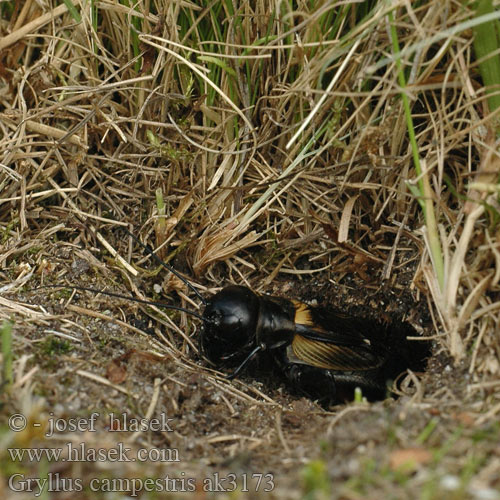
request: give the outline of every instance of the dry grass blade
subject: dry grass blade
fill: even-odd
[[[29,23],[26,24],[8,35],[1,38],[0,41],[0,51],[19,41],[26,37],[29,34],[35,32],[40,28],[67,12],[67,7],[63,3],[51,11],[38,17]]]
[[[214,471],[277,471],[276,489],[269,498],[409,498],[421,490],[428,495],[485,498],[498,488],[497,429],[499,386],[500,272],[498,98],[498,36],[500,15],[495,2],[413,1],[270,2],[112,1],[0,1],[0,323],[12,324],[2,357],[9,362],[7,391],[0,384],[0,418],[25,411],[29,423],[50,413],[62,418],[121,410],[140,419],[166,414],[175,418],[175,432],[133,434],[133,439],[148,449],[180,449],[182,463],[91,461],[77,464],[15,463],[27,478],[41,478],[58,471],[72,478],[83,476],[85,489],[91,478],[213,478]],[[237,380],[229,382],[199,354],[203,318],[67,288],[73,285],[175,305],[200,313],[214,292],[229,283],[245,285],[260,293],[317,302],[352,316],[408,327],[409,337],[433,340],[433,351],[426,374],[403,375],[398,400],[334,408],[328,414],[286,380],[281,369],[263,356]],[[13,464],[2,451],[18,439],[22,448],[44,445],[44,436],[31,432],[0,435],[0,497]],[[394,450],[432,449],[433,462],[421,461],[422,473],[401,474],[389,466]],[[157,266],[146,251],[117,229],[125,226],[203,292],[199,296]],[[439,477],[459,477],[460,489],[449,491]],[[93,437],[109,446],[110,435],[103,425]],[[208,491],[199,480],[193,494]],[[65,434],[73,444],[83,436]],[[115,368],[113,382],[104,377]]]

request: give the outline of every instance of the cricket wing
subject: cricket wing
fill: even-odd
[[[347,371],[356,371],[372,369],[380,366],[386,361],[386,357],[374,351],[370,346],[364,345],[340,345],[315,339],[308,338],[305,336],[297,333],[294,337],[291,346],[293,352],[300,362],[320,368],[332,370]]]
[[[321,342],[352,347],[358,346],[369,347],[375,344],[380,344],[384,337],[383,328],[381,325],[367,319],[354,317],[346,315],[341,312],[318,307],[312,307],[304,303],[297,301],[292,301],[295,308],[295,315],[294,319],[295,327],[295,331],[305,338]]]

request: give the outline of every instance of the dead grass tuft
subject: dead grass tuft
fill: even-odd
[[[399,86],[386,2],[213,2],[202,6],[189,1],[76,2],[79,21],[68,11],[67,2],[4,2],[0,5],[0,317],[14,319],[14,370],[19,388],[36,381],[43,387],[46,372],[53,386],[48,397],[52,404],[68,395],[52,378],[104,385],[113,395],[113,404],[125,404],[128,397],[140,414],[153,414],[159,407],[181,415],[203,413],[209,403],[218,409],[204,418],[190,440],[181,437],[186,428],[171,442],[190,449],[188,460],[216,452],[235,455],[248,446],[257,453],[267,439],[297,467],[305,458],[294,450],[294,432],[269,414],[292,403],[277,392],[271,398],[260,384],[229,383],[195,362],[197,325],[187,317],[78,293],[32,292],[39,284],[64,284],[65,282],[133,294],[141,298],[157,298],[160,269],[154,269],[137,245],[113,228],[124,224],[208,294],[226,281],[245,283],[258,290],[292,294],[300,289],[310,298],[322,283],[344,289],[338,295],[346,304],[350,295],[384,313],[415,321],[426,316],[426,303],[433,320],[423,325],[424,334],[435,339],[437,353],[452,358],[437,365],[467,376],[460,396],[413,375],[406,382],[410,392],[408,408],[426,411],[443,401],[443,412],[459,397],[473,405],[470,418],[482,425],[499,417],[500,250],[498,242],[498,109],[491,109],[473,51],[470,6],[450,0],[445,2],[399,2],[393,13],[407,87]],[[154,367],[137,369],[145,381],[155,380],[152,394],[141,394],[128,376],[118,385],[105,378],[108,361],[132,348],[162,359],[169,371]],[[53,335],[69,342],[76,355],[59,360],[56,368],[45,366],[37,354],[37,346]],[[401,93],[409,100],[422,172],[418,175],[409,141]],[[188,290],[170,280],[162,292],[166,300],[193,308]],[[79,408],[105,405],[97,390],[78,391]],[[381,304],[378,293],[406,294],[406,310]],[[221,414],[244,415],[241,431],[224,420],[219,435],[213,423]],[[272,422],[257,439],[251,430],[252,418],[269,418]],[[431,246],[437,244],[442,252],[443,278]],[[423,214],[433,210],[436,220],[436,235]],[[420,443],[406,443],[402,452],[420,450]],[[26,394],[8,408],[24,404]],[[140,319],[140,324],[130,325],[130,317]],[[259,464],[272,448],[264,448]]]

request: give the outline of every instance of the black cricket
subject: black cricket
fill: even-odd
[[[185,312],[202,320],[203,324],[199,338],[199,348],[201,356],[218,369],[231,370],[227,378],[232,379],[253,361],[262,357],[269,357],[278,369],[289,381],[294,390],[326,404],[330,404],[352,398],[354,388],[359,386],[369,399],[381,399],[387,395],[389,382],[394,380],[408,368],[418,371],[422,369],[429,349],[428,344],[420,341],[410,341],[405,337],[417,334],[412,327],[404,323],[384,324],[368,319],[349,316],[333,309],[313,306],[296,300],[279,297],[258,295],[247,287],[234,285],[226,286],[207,301],[194,286],[174,268],[165,263],[149,248],[125,228],[120,227],[162,266],[173,273],[191,289],[205,306],[202,314],[175,305],[146,301],[113,293],[100,291],[105,294]],[[72,287],[76,289],[96,291],[85,287]]]
[[[296,300],[270,296],[259,296],[246,287],[230,285],[226,287],[212,297],[206,304],[203,314],[203,327],[200,337],[200,353],[218,368],[236,368],[227,378],[234,378],[252,359],[267,351],[296,390],[325,403],[351,398],[354,387],[360,387],[365,395],[372,399],[382,399],[388,392],[387,384],[408,368],[415,370],[422,369],[428,346],[422,342],[406,340],[406,336],[414,332],[410,326],[403,323],[386,325],[368,319],[349,316],[339,311],[322,307],[315,307]]]

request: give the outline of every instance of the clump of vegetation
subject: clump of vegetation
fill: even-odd
[[[341,493],[387,498],[420,488],[426,498],[435,498],[453,484],[455,497],[498,490],[498,471],[487,439],[479,439],[479,452],[469,453],[474,438],[465,433],[454,438],[462,455],[445,446],[457,424],[492,437],[488,423],[498,417],[500,273],[498,217],[500,70],[500,14],[496,1],[346,2],[235,2],[90,1],[0,2],[0,288],[0,318],[15,321],[2,327],[2,378],[11,389],[0,414],[2,418],[31,404],[34,389],[45,396],[49,408],[125,407],[137,415],[168,411],[184,421],[177,436],[148,436],[159,446],[178,444],[184,452],[183,470],[206,476],[221,453],[240,467],[262,467],[278,469],[285,498],[303,471],[300,494],[319,497]],[[131,324],[139,306],[86,295],[35,288],[45,284],[89,284],[96,288],[111,287],[144,299],[161,292],[165,300],[197,308],[179,280],[148,271],[150,260],[115,226],[125,225],[194,281],[207,296],[226,281],[247,284],[258,291],[323,301],[347,310],[412,322],[435,347],[426,374],[409,374],[398,382],[399,401],[370,405],[361,398],[329,415],[301,400],[290,399],[277,380],[228,383],[197,364],[196,322],[155,310],[145,331]],[[128,338],[131,346],[93,349],[95,335],[82,319],[90,317],[100,339]],[[392,469],[388,457],[415,448],[411,469]],[[317,437],[336,441],[319,459]],[[53,356],[59,359],[55,372],[42,361]],[[385,425],[397,429],[389,444]],[[59,383],[70,372],[75,386]],[[78,357],[62,356],[78,346]],[[288,454],[287,468],[276,460]],[[55,323],[62,336],[50,335]],[[110,464],[109,475],[122,473]]]

